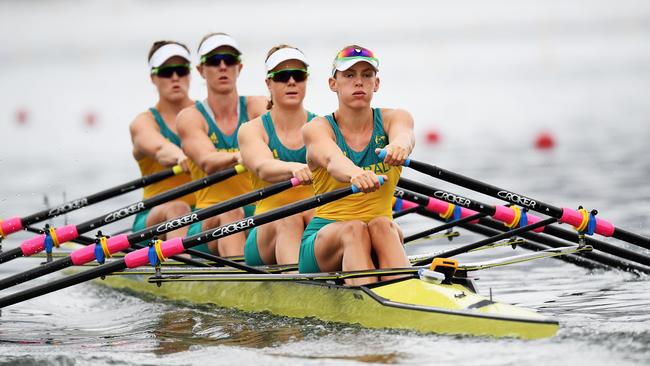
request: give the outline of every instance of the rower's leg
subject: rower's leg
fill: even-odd
[[[304,231],[305,225],[301,212],[281,220],[276,224],[275,253],[275,257],[277,260],[277,264],[293,264],[298,263],[299,252],[302,235]]]
[[[321,270],[327,272],[341,270],[348,271],[374,269],[375,267],[372,261],[370,237],[368,230],[368,226],[362,221],[354,220],[355,221],[336,222],[323,227],[318,233],[314,243],[314,251],[317,262]],[[376,282],[378,277],[375,276],[371,277],[366,277],[347,279],[344,281],[349,285],[361,285]]]
[[[226,257],[233,256],[242,256],[244,252],[245,239],[246,239],[244,231],[221,238],[217,242],[218,255]],[[244,212],[242,208],[239,208],[222,214],[218,216],[220,225],[224,225],[244,219]],[[208,244],[211,250],[215,250],[209,245],[213,243]]]
[[[173,219],[190,213],[191,209],[188,204],[182,201],[172,201],[152,208],[146,220],[146,225],[147,227]],[[187,226],[166,233],[162,239],[168,240],[169,239],[179,237],[186,237],[188,228]]]
[[[399,226],[391,220],[385,217],[377,217],[368,223],[369,234],[371,239],[372,249],[376,255],[379,263],[379,268],[390,268],[409,267],[410,263],[405,253],[402,243]],[[403,276],[383,276],[381,280],[389,280],[394,278],[398,278]]]
[[[259,256],[265,264],[276,264],[276,237],[278,229],[278,225],[281,220],[279,220],[266,224],[262,225],[257,228],[257,238],[256,243]]]

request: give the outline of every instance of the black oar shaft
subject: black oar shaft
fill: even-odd
[[[322,194],[276,209],[208,231],[182,240],[183,247],[187,248],[218,239],[289,216],[293,215],[342,198],[355,192],[350,186]],[[12,305],[42,295],[65,288],[127,268],[126,259],[117,260],[86,271],[63,278],[19,292],[10,295],[0,299],[0,308]],[[249,268],[243,269],[250,271],[252,267],[244,266]]]
[[[215,173],[208,176],[174,188],[165,192],[144,200],[111,212],[107,214],[77,225],[77,233],[83,233],[119,220],[151,208],[178,198],[229,178],[238,174],[237,168],[232,167]]]
[[[414,169],[423,173],[469,189],[527,208],[558,219],[562,218],[564,213],[563,209],[538,200],[485,183],[432,165],[417,161],[411,159],[409,166]],[[615,227],[611,236],[616,238],[645,248],[650,250],[650,238],[635,234],[620,228]]]
[[[433,234],[442,231],[473,221],[486,216],[486,214],[482,213],[478,213],[461,219],[451,221],[439,226],[405,237],[404,238],[404,243],[410,242]],[[416,209],[420,209],[419,207],[415,207]]]
[[[465,253],[471,250],[488,245],[493,243],[519,234],[525,232],[533,230],[537,228],[545,226],[557,221],[557,218],[548,218],[536,223],[515,229],[477,242],[439,253],[435,257],[424,259],[415,263],[414,265],[424,265],[430,263],[435,258],[441,258],[452,257],[459,254]]]
[[[441,190],[416,182],[401,177],[398,183],[398,187],[412,189],[425,195],[418,195],[417,193],[396,189],[396,194],[404,197],[408,200],[413,200],[418,203],[425,204],[429,197],[426,196],[438,197],[442,200],[451,203],[461,202],[463,206],[479,212],[487,213],[492,216],[496,210],[494,206]],[[596,240],[590,237],[585,237],[585,242],[591,245],[596,249],[646,266],[650,266],[650,257],[639,254],[631,250]],[[543,228],[543,232],[558,237],[578,243],[578,233],[554,227],[549,225]]]
[[[130,192],[139,188],[147,186],[175,175],[175,170],[170,168],[147,176],[142,177],[106,190],[64,203],[58,206],[38,212],[34,214],[24,217],[21,221],[24,226],[43,221],[74,210],[96,203],[103,201],[122,194]]]
[[[297,184],[295,180],[288,180],[267,186],[255,191],[244,194],[227,201],[211,206],[181,217],[140,230],[127,236],[127,241],[131,247],[140,248],[144,246],[137,244],[155,237],[202,220],[247,205],[289,189]],[[31,270],[8,277],[0,281],[0,290],[31,280],[75,264],[70,259],[66,258],[61,260],[45,264]],[[245,270],[251,267],[244,267],[239,263],[228,260],[221,257],[187,248],[186,253],[212,262]],[[209,266],[211,265],[181,256],[173,256],[169,258],[184,263],[197,266]],[[131,248],[124,251],[131,252]]]

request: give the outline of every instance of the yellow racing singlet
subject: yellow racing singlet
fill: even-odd
[[[284,146],[279,139],[276,133],[270,113],[270,111],[261,116],[262,122],[269,139],[268,145],[273,154],[275,159],[291,162],[297,162],[306,164],[306,149],[304,146],[298,149],[290,149]],[[255,213],[256,215],[312,196],[314,195],[313,187],[309,185],[301,185],[263,199],[257,202]],[[271,184],[251,173],[251,177],[254,190],[260,189]],[[308,122],[316,116],[309,111],[307,119]]]
[[[197,209],[205,208],[251,191],[252,187],[251,180],[249,172],[244,172],[219,183],[210,186],[195,192]],[[219,128],[211,115],[206,108],[203,102],[197,101],[195,105],[207,122],[208,128],[208,135],[218,152],[235,152],[239,151],[237,136],[240,127],[244,122],[248,121],[248,116],[245,96],[239,96],[239,118],[238,125],[232,135],[225,135]],[[203,178],[208,175],[196,165],[190,162],[190,167],[191,175],[194,180]]]
[[[370,193],[360,193],[347,196],[339,200],[317,207],[314,217],[338,221],[361,220],[367,223],[376,217],[382,216],[392,219],[392,204],[393,194],[401,173],[402,167],[385,165],[375,152],[375,148],[382,148],[388,144],[388,137],[385,133],[380,109],[376,108],[373,111],[373,131],[368,145],[362,151],[356,152],[348,146],[333,116],[328,114],[326,118],[335,134],[337,144],[344,154],[356,165],[367,170],[372,170],[378,175],[385,175],[389,178],[377,191]],[[313,171],[313,184],[315,193],[320,194],[341,188],[349,186],[349,183],[343,183],[336,180],[323,168],[319,167]]]
[[[158,182],[144,187],[143,195],[143,199],[147,199],[151,197],[190,182],[192,178],[187,174],[178,174]],[[153,115],[162,135],[171,142],[180,147],[180,139],[174,132],[169,129],[158,111],[153,107],[149,109]],[[167,169],[151,157],[147,156],[136,161],[143,176],[150,175],[158,172]],[[195,205],[195,195],[191,193],[180,198],[178,198],[191,206]]]

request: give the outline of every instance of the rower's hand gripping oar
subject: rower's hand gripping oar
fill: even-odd
[[[576,228],[581,234],[586,234],[596,233],[608,237],[613,237],[645,248],[650,250],[650,239],[615,226],[607,220],[595,217],[596,210],[589,212],[583,209],[560,208],[486,183],[422,162],[416,160],[408,159],[404,165],[420,172],[445,181],[503,200],[558,219],[559,222],[569,224]]]
[[[107,263],[95,268],[12,294],[0,299],[0,308],[4,307],[65,288],[115,272],[150,264],[155,266],[167,257],[182,253],[186,249],[215,240],[283,218],[305,211],[359,192],[355,186],[350,186],[322,194],[248,218],[215,228],[184,239],[176,238],[158,244],[150,248],[139,249],[128,254],[122,259]],[[380,176],[380,184],[384,183]]]
[[[148,175],[106,190],[73,200],[64,203],[58,206],[51,208],[23,217],[15,217],[4,220],[0,220],[0,240],[5,237],[15,232],[22,230],[32,224],[47,220],[66,213],[106,200],[158,182],[173,176],[183,173],[183,169],[177,165],[173,167],[150,175]]]
[[[25,241],[18,247],[8,251],[0,253],[0,263],[6,262],[19,257],[30,256],[53,246],[58,246],[63,243],[72,240],[81,234],[102,226],[115,222],[163,203],[170,201],[208,186],[222,181],[247,170],[241,164],[236,166],[219,171],[208,176],[177,187],[147,199],[119,209],[111,212],[106,215],[101,216],[78,225],[68,225],[57,229],[53,228],[49,228],[46,233]]]
[[[292,179],[274,184],[255,191],[238,196],[232,199],[191,213],[165,222],[154,225],[128,235],[124,234],[114,236],[98,244],[92,244],[74,251],[69,256],[14,275],[0,280],[0,291],[13,286],[74,265],[78,266],[96,260],[101,264],[113,254],[135,246],[139,243],[177,229],[232,210],[255,202],[261,199],[277,194],[290,188],[300,185],[300,181],[296,177]],[[222,260],[222,258],[210,255],[211,260]],[[235,266],[240,265],[233,262],[228,261],[228,265]],[[195,254],[193,249],[188,249],[187,254]]]

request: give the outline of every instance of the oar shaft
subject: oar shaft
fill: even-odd
[[[131,252],[133,248],[143,248],[139,243],[155,237],[202,220],[255,202],[259,200],[279,193],[300,184],[296,178],[274,184],[229,200],[172,220],[152,226],[128,235],[123,234],[114,236],[107,240],[107,250],[112,254],[119,252]],[[0,290],[25,282],[73,265],[82,265],[96,259],[95,254],[96,245],[94,241],[85,248],[79,249],[71,253],[70,260],[66,260],[64,264],[54,262],[42,265],[25,273],[20,273],[0,280]],[[241,264],[210,254],[191,249],[187,249],[185,253],[223,265],[228,265],[240,269]],[[172,256],[170,258],[186,264],[205,267],[211,265],[181,256]]]
[[[182,253],[187,248],[228,236],[279,219],[293,215],[344,197],[358,191],[352,187],[347,187],[322,194],[270,211],[207,231],[185,239],[177,238],[169,240],[161,245],[161,252],[166,257]],[[0,308],[4,307],[77,284],[83,282],[129,268],[139,267],[148,263],[148,249],[140,249],[126,255],[124,259],[114,261],[89,270],[20,292],[15,293],[0,299]],[[251,271],[251,266],[244,270]],[[184,245],[187,240],[187,246]]]
[[[478,213],[461,219],[451,221],[439,226],[405,237],[404,238],[404,243],[406,243],[428,236],[438,232],[446,230],[462,224],[469,223],[473,221],[486,216],[487,215],[482,213]]]
[[[148,209],[196,191],[200,189],[227,179],[246,170],[242,165],[237,166],[214,173],[204,178],[196,180],[134,204],[114,211],[108,214],[78,225],[68,225],[54,230],[59,243],[63,243],[72,240],[77,237],[82,233],[87,232],[97,227],[109,224]],[[30,256],[43,250],[45,242],[45,235],[39,235],[22,243],[20,247],[22,254],[19,256]],[[0,255],[0,263],[17,257],[8,258]]]
[[[428,164],[418,161],[410,160],[409,165],[412,168],[423,173],[472,190],[527,208],[558,219],[561,222],[570,224],[574,226],[580,226],[584,218],[582,214],[574,210],[566,208],[560,208],[538,200],[507,190]],[[601,235],[614,237],[650,250],[650,238],[645,237],[616,227],[607,221],[599,218],[595,218],[595,232]]]
[[[417,193],[406,191],[400,188],[396,189],[396,196],[402,197],[422,205],[426,205],[427,200],[432,201],[428,196],[434,196],[450,203],[461,202],[465,208],[472,208],[472,213],[474,209],[480,212],[485,212],[496,218],[499,217],[501,222],[505,222],[504,218],[509,216],[507,213],[512,209],[502,206],[494,206],[458,195],[452,194],[448,192],[424,185],[420,183],[401,178],[397,185],[400,187],[413,189],[426,195],[418,195]],[[639,254],[631,250],[600,241],[587,236],[584,239],[587,244],[591,245],[596,249],[646,266],[650,266],[650,257]],[[536,229],[537,232],[543,232],[558,237],[578,243],[578,234],[559,228],[551,226]],[[539,221],[541,219],[533,215],[528,215],[528,220],[530,223]]]
[[[178,198],[234,176],[239,173],[239,168],[232,167],[218,172],[208,176],[177,187],[152,197],[125,207],[113,211],[107,214],[77,225],[77,233],[83,233],[99,227],[106,225],[151,208]]]
[[[442,252],[435,256],[435,257],[422,260],[413,265],[423,265],[431,262],[434,258],[439,257],[441,258],[452,257],[459,254],[465,253],[473,249],[481,247],[525,232],[533,230],[539,227],[542,227],[557,221],[555,218],[548,218],[533,224],[518,228],[480,241],[457,248]]]
[[[182,172],[181,168],[177,166],[169,169],[146,176],[137,179],[97,193],[66,202],[58,206],[40,211],[22,218],[18,217],[11,220],[11,225],[3,225],[2,229],[6,235],[8,235],[30,225],[94,204],[140,188],[163,180]]]

